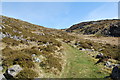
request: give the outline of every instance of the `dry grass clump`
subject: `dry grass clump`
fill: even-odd
[[[32,80],[34,79],[32,78],[38,77],[38,75],[35,71],[28,68],[23,69],[17,76],[16,74],[16,78],[24,80],[22,79],[27,80],[29,80],[27,79]]]
[[[20,43],[21,42],[14,39],[6,37],[5,36],[2,40],[2,42],[6,43],[8,45],[14,46],[18,46]]]
[[[119,54],[120,56],[120,50],[119,52],[118,46],[114,45],[107,44],[99,43],[93,41],[87,40],[81,40],[75,43],[76,45],[78,42],[79,46],[77,47],[81,47],[87,49],[94,49],[96,51],[100,51],[98,52],[104,53],[105,56],[109,56],[117,60],[120,60]]]
[[[4,56],[6,57],[3,59],[2,65],[4,69],[8,68],[10,66],[17,64],[21,65],[19,66],[26,68],[24,67],[29,68],[33,68],[34,66],[34,64],[30,55],[24,53],[16,52],[8,56]]]

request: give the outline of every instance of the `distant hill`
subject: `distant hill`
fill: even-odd
[[[70,32],[74,32],[80,34],[84,34],[88,35],[93,34],[99,36],[97,35],[102,36],[109,36],[120,37],[120,20],[118,19],[115,19],[111,20],[102,20],[94,21],[84,22],[73,25],[65,31]]]

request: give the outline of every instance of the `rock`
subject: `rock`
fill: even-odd
[[[0,71],[4,70],[3,69],[3,68],[0,64]]]
[[[75,45],[80,46],[82,44],[76,43],[75,44]]]
[[[111,78],[114,80],[120,80],[120,68],[117,67],[119,66],[115,66],[112,71]]]
[[[92,52],[94,50],[90,49],[86,49],[84,50]]]
[[[22,66],[21,68],[20,65],[14,65],[10,68],[8,68],[7,73],[12,76],[14,77],[15,76],[22,70]]]
[[[102,51],[104,49],[100,49],[97,51]]]
[[[7,80],[15,80],[15,76],[22,70],[23,70],[21,66],[20,68],[20,65],[14,65],[12,66],[6,70],[7,71],[3,74]]]
[[[79,50],[82,50],[82,48],[79,48]]]
[[[32,54],[32,57],[35,57],[36,55],[37,54]]]
[[[34,58],[35,62],[41,63],[40,62],[42,61],[38,58]]]
[[[4,29],[5,27],[6,26],[0,25],[0,29]],[[2,21],[2,23],[3,23],[3,22]]]
[[[96,58],[102,58],[103,57],[103,53],[98,53],[100,54],[96,55]]]
[[[96,56],[91,56],[94,57]]]
[[[120,37],[120,22],[118,22],[115,24],[110,25],[109,31],[107,32],[109,32],[108,35],[116,37]]]
[[[94,50],[90,49],[79,48],[79,50],[85,51],[89,51],[92,52]]]
[[[107,61],[104,65],[107,67],[112,68],[113,65],[111,65],[111,62]]]
[[[66,39],[65,43],[70,43],[72,41],[67,41]]]
[[[94,51],[94,49],[90,49],[93,51]]]
[[[95,65],[99,63],[108,61],[108,58],[104,57],[103,57],[99,58],[99,59],[95,64]]]
[[[120,64],[114,64],[114,65],[119,67],[120,65]]]
[[[85,51],[87,49],[82,48],[82,51]]]
[[[1,75],[0,73],[0,80],[7,80],[2,73]]]

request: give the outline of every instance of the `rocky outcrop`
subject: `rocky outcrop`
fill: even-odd
[[[112,71],[111,78],[114,80],[120,80],[120,67],[116,66],[115,66]]]
[[[116,37],[120,37],[120,22],[117,23],[112,25],[111,25],[109,30],[110,34],[109,35]]]
[[[96,21],[84,22],[77,24],[74,25],[67,29],[65,30],[68,32],[75,32],[76,33],[89,35],[92,34],[104,36],[107,36],[120,37],[120,20],[119,19],[117,20],[118,19],[115,19],[111,20],[102,20]]]
[[[17,74],[22,70],[23,70],[21,66],[20,68],[20,65],[13,65],[13,66],[7,69],[4,75],[6,79],[14,79]]]

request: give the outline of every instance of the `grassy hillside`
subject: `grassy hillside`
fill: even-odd
[[[27,70],[23,70],[18,76],[15,76],[19,78],[23,75],[26,75],[22,77],[25,78],[29,77],[29,75],[34,75],[30,77],[34,77],[39,76],[39,72],[38,74],[35,70],[36,66],[35,66],[36,64],[44,70],[50,71],[54,73],[52,69],[54,68],[57,70],[54,72],[61,72],[62,68],[62,64],[63,63],[62,59],[62,49],[61,42],[60,42],[55,39],[60,38],[61,38],[65,40],[70,39],[71,41],[74,37],[67,35],[67,33],[65,32],[61,32],[61,30],[59,30],[51,29],[36,25],[23,21],[22,21],[18,19],[11,18],[3,16],[2,17],[2,22],[0,32],[1,33],[3,38],[1,40],[6,46],[2,51],[3,60],[2,65],[4,69],[3,71],[6,71],[9,67],[13,65],[18,64],[24,69],[24,68]],[[34,53],[36,56],[41,62],[35,62],[32,56]],[[35,73],[35,75],[28,72],[30,71],[28,70],[34,70],[31,72]],[[42,57],[42,58],[40,57],[41,55]],[[28,76],[25,76],[27,75],[28,73]],[[22,74],[25,73],[27,74]]]
[[[108,75],[101,71],[101,66],[97,65],[96,66],[94,65],[95,61],[83,51],[83,52],[77,49],[94,49],[94,51],[98,51],[100,54],[101,52],[106,56],[111,56],[112,58],[120,61],[119,53],[118,48],[116,45],[105,44],[91,41],[80,37],[80,38],[75,35],[71,35],[65,31],[64,30],[60,30],[48,28],[41,26],[29,23],[25,21],[4,16],[2,16],[2,23],[0,23],[0,33],[2,36],[2,38],[0,42],[1,43],[3,44],[2,53],[2,60],[3,74],[7,69],[16,64],[19,64],[23,69],[20,73],[15,76],[15,78],[33,78],[37,77],[44,78],[62,78],[60,77],[69,78],[86,78],[84,77],[91,78],[102,78],[107,75]],[[102,21],[98,21],[98,24],[94,22],[86,22],[78,25],[78,26],[70,28],[70,33],[71,31],[76,32],[78,31],[83,28],[83,34],[87,33],[84,30],[89,30],[91,29],[98,30],[98,26],[101,28],[100,24],[101,25],[110,25],[111,21],[112,20],[104,20],[107,22]],[[118,20],[113,20],[113,23],[117,23]],[[90,34],[94,34],[91,31],[90,32]],[[82,24],[81,28],[78,27]],[[71,47],[71,46],[75,46],[76,48]],[[107,24],[103,24],[103,22],[105,23]],[[98,32],[94,33],[97,34]],[[118,34],[120,33],[115,33]]]

